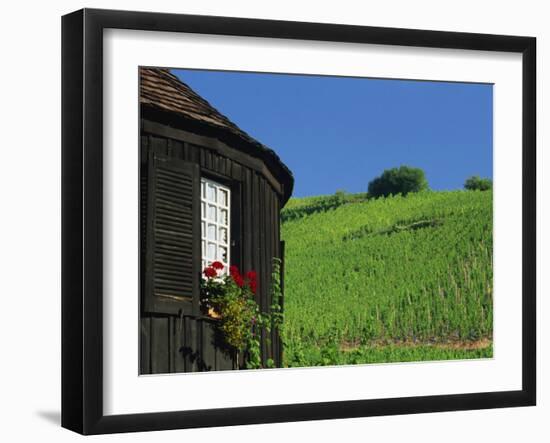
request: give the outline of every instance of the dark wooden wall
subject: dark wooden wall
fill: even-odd
[[[141,236],[142,264],[145,247],[145,225],[147,177],[147,162],[149,151],[199,164],[201,172],[217,174],[238,181],[240,185],[240,267],[243,272],[253,269],[258,273],[258,288],[256,299],[263,311],[267,311],[271,304],[270,284],[272,268],[272,257],[281,257],[279,212],[281,198],[272,177],[268,177],[257,160],[241,154],[238,161],[221,154],[217,147],[219,142],[202,137],[187,136],[183,131],[170,131],[160,125],[144,125],[142,120],[142,127],[154,126],[153,132],[142,129],[141,142],[141,169],[140,173],[142,210]],[[180,317],[170,315],[146,314],[141,312],[140,350],[140,370],[141,374],[231,369],[238,365],[213,344],[212,320],[204,317],[198,318],[187,316]],[[262,359],[272,358],[279,367],[282,361],[282,345],[277,331],[272,331],[271,341],[262,336]]]

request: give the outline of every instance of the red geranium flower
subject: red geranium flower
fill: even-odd
[[[240,275],[238,267],[234,265],[231,265],[229,271],[230,269],[230,273],[233,277],[233,275]]]
[[[249,282],[249,286],[253,294],[256,294],[257,288],[257,284],[256,280],[250,280]]]
[[[211,278],[216,277],[217,275],[217,271],[212,267],[206,267],[203,272],[206,277]]]
[[[237,285],[238,286],[242,288],[244,284],[244,280],[242,276],[238,274],[234,274],[236,275],[232,275],[232,277],[234,281]]]
[[[224,267],[223,263],[222,263],[219,261],[214,261],[213,263],[212,261],[211,267],[217,270],[222,270]]]
[[[257,273],[253,270],[247,272],[246,277],[251,281],[255,281],[257,277]]]

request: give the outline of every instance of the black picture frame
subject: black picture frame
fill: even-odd
[[[340,418],[525,406],[536,405],[536,70],[536,38],[526,37],[402,29],[173,14],[84,9],[64,16],[62,20],[62,426],[83,434],[95,434]],[[103,31],[109,28],[308,40],[508,52],[522,54],[523,77],[522,84],[523,231],[522,236],[522,390],[475,393],[299,404],[289,404],[105,416],[103,412],[102,284],[103,280],[103,192],[102,104],[103,90]]]

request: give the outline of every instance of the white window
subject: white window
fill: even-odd
[[[224,264],[223,274],[227,275],[229,270],[230,256],[230,188],[205,178],[201,178],[201,259],[202,269],[208,266],[214,261],[218,261]]]

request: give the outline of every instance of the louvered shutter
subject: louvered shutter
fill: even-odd
[[[144,311],[149,312],[172,314],[182,313],[199,315],[200,245],[200,175],[198,165],[175,159],[163,157],[152,153],[149,159],[148,180],[147,228]]]

